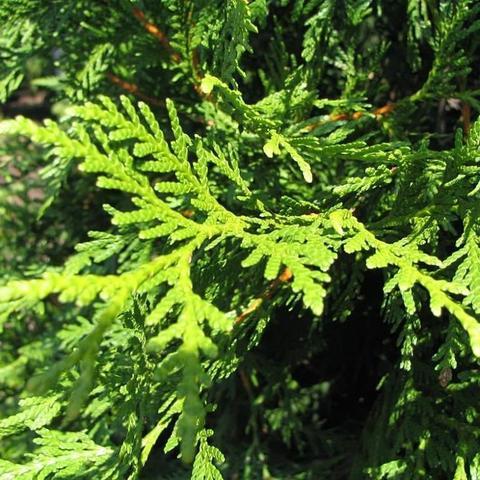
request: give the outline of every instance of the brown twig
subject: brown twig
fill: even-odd
[[[365,112],[361,111],[350,113],[342,113],[330,114],[327,120],[315,123],[311,125],[307,126],[305,130],[312,131],[316,128],[326,123],[334,121],[349,120],[358,120],[365,115]],[[377,108],[372,112],[374,116],[378,119],[385,116],[389,115],[395,108],[395,103],[388,103],[381,107]]]
[[[147,95],[141,92],[141,91],[137,84],[125,81],[116,75],[110,72],[107,72],[107,77],[111,82],[127,92],[143,100],[148,103],[158,106],[164,106],[165,102],[156,98]]]
[[[137,7],[133,7],[132,12],[135,17],[142,25],[146,31],[156,38],[166,51],[170,54],[170,58],[176,63],[181,62],[181,57],[179,53],[174,50],[166,34],[157,26],[148,20],[143,12]],[[192,52],[191,63],[194,80],[194,88],[197,94],[202,98],[209,101],[213,101],[211,94],[207,95],[201,90],[200,85],[203,75],[200,69],[198,56],[198,52],[195,48]]]
[[[185,218],[191,218],[193,217],[195,213],[194,210],[190,209],[186,209],[180,212]]]
[[[132,12],[135,17],[142,25],[146,31],[156,38],[163,47],[169,54],[172,60],[177,63],[180,62],[181,58],[178,52],[173,49],[167,36],[161,29],[147,19],[143,11],[142,11],[137,7],[132,8]]]
[[[377,118],[389,115],[396,107],[397,106],[393,103],[387,103],[387,104],[374,110],[374,114]]]
[[[249,306],[238,315],[235,320],[235,324],[239,324],[243,322],[249,315],[255,311],[261,306],[264,301],[271,299],[273,295],[280,285],[289,281],[290,281],[293,276],[293,274],[289,268],[285,267],[278,277],[272,281],[265,291],[258,297],[254,299],[250,302]]]

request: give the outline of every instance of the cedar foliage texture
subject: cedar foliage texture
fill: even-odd
[[[479,57],[480,3],[473,0],[48,0],[0,0],[0,283],[0,480],[19,479],[298,479],[480,479],[480,202],[480,186]]]

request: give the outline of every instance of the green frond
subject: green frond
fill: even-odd
[[[193,465],[192,476],[192,480],[222,480],[222,476],[214,463],[220,464],[223,463],[225,459],[222,453],[216,447],[209,445],[208,440],[209,436],[211,436],[213,432],[210,430],[205,430],[199,433],[200,441],[200,446]]]
[[[45,479],[53,476],[57,478],[68,478],[73,475],[78,478],[87,476],[95,468],[100,467],[107,462],[113,453],[112,449],[95,444],[86,434],[79,432],[63,432],[43,429],[38,432],[39,436],[34,440],[35,446],[35,459],[27,463],[17,464],[0,459],[0,479],[5,480],[16,478],[27,480]]]
[[[220,41],[215,50],[214,61],[214,70],[223,81],[230,82],[234,73],[238,72],[240,75],[245,76],[245,72],[240,68],[240,60],[243,53],[252,51],[248,40],[251,32],[256,33],[257,29],[252,22],[251,6],[245,0],[228,0],[226,3],[224,22],[220,34]]]

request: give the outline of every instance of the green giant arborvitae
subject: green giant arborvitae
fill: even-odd
[[[0,0],[0,479],[178,479],[213,480],[432,479],[479,480],[480,476],[480,122],[475,122],[480,105],[480,2],[467,0]]]

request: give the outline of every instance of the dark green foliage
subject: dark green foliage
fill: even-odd
[[[480,171],[479,72],[480,4],[474,1],[304,0],[141,1],[119,0],[0,0],[0,375],[0,479],[298,479],[438,479],[473,480],[480,478],[480,415],[478,411],[480,339]]]

